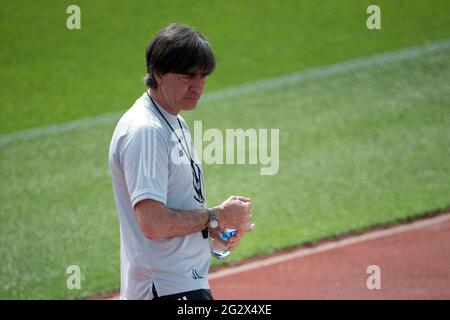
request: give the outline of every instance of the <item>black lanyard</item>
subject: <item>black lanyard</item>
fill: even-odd
[[[177,138],[179,142],[186,154],[190,162],[193,178],[193,185],[196,195],[193,196],[195,200],[200,203],[204,203],[205,200],[203,195],[202,184],[202,173],[200,168],[198,164],[194,161],[192,156],[190,152],[188,152],[189,149],[186,137],[185,137],[183,128],[180,121],[178,117],[177,118],[186,146],[187,150],[185,149],[183,144],[181,140],[178,136],[173,128],[168,121],[164,116],[157,105],[147,91],[147,95],[156,109],[167,124],[173,133]]]
[[[190,161],[193,161],[190,153],[186,151],[183,144],[180,139],[171,125],[159,109],[159,108],[147,91],[147,94],[150,99],[152,103],[155,107],[156,109],[167,124],[173,133],[177,138],[180,144],[187,155]],[[184,141],[185,139],[186,146],[188,149],[188,146],[186,138],[185,138],[182,126],[178,117],[177,116],[177,120],[178,122],[183,135]]]

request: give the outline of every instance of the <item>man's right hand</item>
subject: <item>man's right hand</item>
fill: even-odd
[[[250,198],[245,197],[241,196],[231,196],[221,204],[219,206],[215,207],[218,218],[220,228],[229,228],[246,231],[248,227],[248,222],[252,219],[251,210],[251,203]]]

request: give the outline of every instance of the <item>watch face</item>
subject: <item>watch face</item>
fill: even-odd
[[[218,226],[218,222],[217,220],[214,220],[210,221],[210,227],[213,229],[217,227]]]

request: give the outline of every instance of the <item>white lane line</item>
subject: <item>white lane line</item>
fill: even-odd
[[[206,100],[221,100],[225,98],[238,96],[249,93],[261,90],[277,88],[292,84],[296,84],[311,79],[323,78],[356,70],[374,65],[403,60],[420,56],[429,53],[438,52],[450,48],[450,39],[444,39],[444,40],[433,42],[427,44],[389,52],[377,55],[353,59],[348,61],[309,69],[292,73],[277,77],[260,80],[234,87],[227,88],[210,94]]]
[[[257,269],[276,264],[311,255],[336,249],[354,244],[398,234],[431,226],[439,224],[450,220],[450,213],[445,214],[431,218],[417,221],[394,227],[387,229],[379,230],[360,235],[354,236],[340,240],[330,242],[310,248],[301,248],[292,252],[272,257],[235,267],[231,267],[220,271],[210,273],[209,280],[219,279],[227,276],[243,272]]]
[[[450,39],[444,39],[444,40],[433,42],[427,44],[389,52],[377,55],[362,58],[358,58],[343,62],[292,73],[285,75],[252,82],[245,84],[204,94],[200,103],[221,100],[232,97],[237,97],[246,94],[252,93],[270,88],[273,89],[292,84],[296,84],[310,79],[323,78],[379,64],[417,57],[429,53],[437,52],[450,48]],[[0,147],[18,141],[26,141],[45,136],[55,135],[75,130],[92,127],[99,125],[111,124],[117,121],[125,110],[116,112],[90,117],[68,122],[62,124],[28,129],[4,135],[0,135]]]
[[[0,136],[0,147],[19,141],[27,141],[42,137],[50,136],[85,128],[89,128],[101,125],[107,125],[116,122],[125,111],[121,111],[119,112],[109,113],[96,116],[79,119],[61,124],[44,127],[38,127],[24,130]]]

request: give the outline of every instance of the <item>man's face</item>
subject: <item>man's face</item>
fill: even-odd
[[[189,75],[174,73],[167,73],[156,77],[158,83],[158,87],[156,93],[159,99],[158,99],[165,107],[169,109],[168,111],[175,114],[183,110],[191,110],[195,108],[203,91],[205,85],[206,75],[202,74]]]

